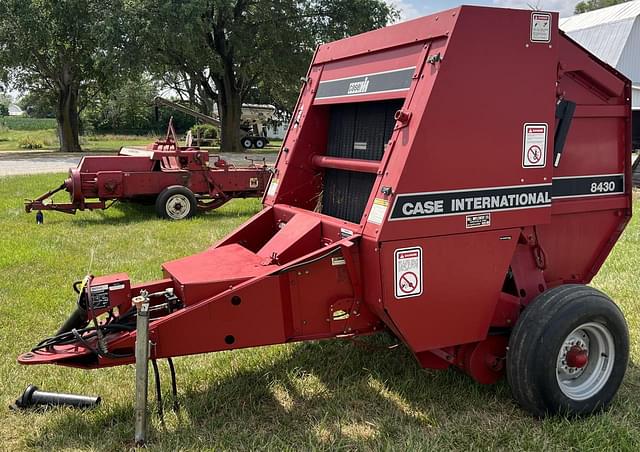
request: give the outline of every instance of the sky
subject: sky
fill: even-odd
[[[429,14],[458,6],[462,4],[473,5],[482,5],[503,7],[532,9],[532,6],[536,9],[548,11],[558,11],[562,17],[569,16],[573,14],[575,6],[580,0],[467,0],[463,1],[447,0],[384,0],[388,3],[393,5],[401,11],[401,20],[406,20]]]

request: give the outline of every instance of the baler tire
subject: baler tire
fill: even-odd
[[[241,144],[244,149],[250,149],[253,145],[254,144],[252,140],[249,138],[244,138],[241,140]]]
[[[257,138],[254,142],[255,148],[258,149],[262,149],[265,147],[266,143],[264,139],[262,138]]]
[[[509,341],[506,363],[506,375],[513,396],[523,409],[538,417],[560,414],[573,417],[588,415],[606,408],[614,397],[623,379],[628,362],[629,348],[628,328],[622,312],[606,294],[588,286],[574,284],[559,286],[540,294],[524,310],[514,328]],[[578,353],[585,353],[587,358],[575,368],[568,364],[568,351],[577,346]],[[577,337],[583,337],[586,344],[576,345],[570,341]],[[576,372],[575,378],[566,372]],[[595,351],[590,355],[590,347]]]
[[[195,196],[191,190],[183,186],[176,185],[165,188],[158,196],[156,200],[155,207],[157,215],[161,218],[172,220],[180,220],[189,218],[194,216],[197,210],[197,201]],[[172,199],[180,198],[180,200],[187,203],[188,209],[183,215],[171,215],[170,203]]]

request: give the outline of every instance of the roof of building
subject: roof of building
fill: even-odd
[[[8,106],[8,110],[10,114],[11,115],[18,115],[23,113],[23,111],[18,105],[12,104]]]
[[[566,18],[560,20],[560,28],[564,31],[573,39],[604,61],[613,66],[632,80],[636,85],[640,85],[640,0],[635,0]]]
[[[616,22],[624,20],[635,19],[640,15],[640,1],[630,1],[605,8],[598,9],[593,11],[568,17],[560,20],[561,27],[564,31],[569,32],[574,30],[583,29],[608,23]]]

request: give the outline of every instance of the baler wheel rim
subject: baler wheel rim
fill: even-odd
[[[183,186],[171,186],[164,189],[158,196],[156,202],[156,213],[162,218],[173,220],[180,220],[192,217],[195,213],[197,209],[197,201],[195,195],[187,188]]]
[[[597,322],[588,322],[574,329],[566,338],[558,354],[556,370],[558,384],[562,392],[572,400],[585,400],[597,394],[607,382],[611,374],[615,360],[615,348],[613,336],[605,324]],[[585,350],[588,358],[587,364],[581,368],[574,366],[567,360],[567,356],[573,346]]]
[[[167,215],[173,219],[181,219],[185,218],[188,214],[190,209],[188,208],[189,204],[188,198],[183,194],[178,193],[170,196],[167,200],[165,204],[165,208]]]

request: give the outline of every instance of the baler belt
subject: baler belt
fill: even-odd
[[[380,161],[384,152],[385,145],[389,140],[395,123],[394,114],[402,105],[402,99],[387,101],[332,105],[330,112],[330,122],[328,134],[327,156],[343,158]],[[356,223],[360,222],[375,180],[375,175],[334,169],[326,169],[324,179],[322,213],[327,215]]]

